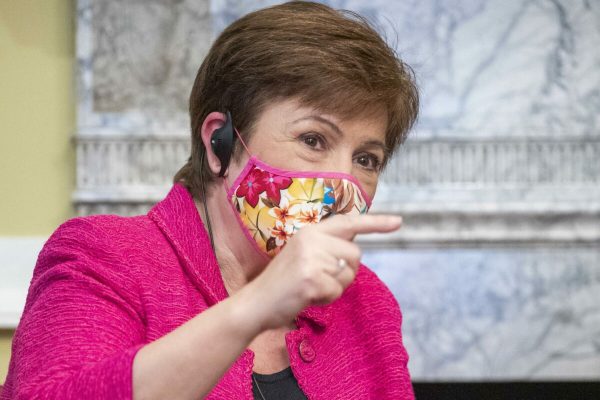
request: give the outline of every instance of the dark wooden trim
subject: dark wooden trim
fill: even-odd
[[[554,399],[561,400],[587,400],[600,399],[600,381],[539,381],[535,382],[529,381],[504,381],[500,382],[413,382],[416,400],[440,399],[445,400],[543,400],[550,400]]]

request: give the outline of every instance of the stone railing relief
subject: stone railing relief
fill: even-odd
[[[394,212],[405,216],[407,229],[396,237],[387,235],[385,245],[411,245],[411,234],[415,244],[494,241],[570,241],[597,242],[600,238],[597,215],[600,209],[600,140],[577,141],[573,139],[522,140],[508,139],[454,139],[444,138],[408,140],[391,162],[382,178],[373,209],[378,212]],[[79,214],[110,212],[129,215],[143,212],[164,196],[172,183],[172,176],[189,156],[189,138],[173,137],[114,137],[99,135],[94,137],[82,136],[77,139],[77,190],[73,196]],[[568,230],[578,227],[580,235],[572,235]],[[364,243],[383,245],[368,239]]]

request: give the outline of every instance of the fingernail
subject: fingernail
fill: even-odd
[[[392,221],[393,222],[397,224],[401,224],[403,222],[403,218],[400,216],[393,216],[391,217]]]

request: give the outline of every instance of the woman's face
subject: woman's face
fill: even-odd
[[[341,119],[333,115],[321,113],[312,108],[301,106],[295,99],[274,103],[266,107],[256,122],[252,137],[247,145],[251,153],[268,164],[281,169],[290,170],[305,170],[325,172],[341,172],[353,175],[372,199],[375,194],[381,167],[385,154],[384,144],[387,121],[385,112],[349,119]],[[249,157],[243,156],[238,163],[232,161],[229,168],[228,179],[229,185],[239,175]]]

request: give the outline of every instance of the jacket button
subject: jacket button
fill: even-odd
[[[306,362],[310,362],[315,358],[316,354],[308,339],[304,339],[300,342],[299,347],[299,352],[302,359]]]

